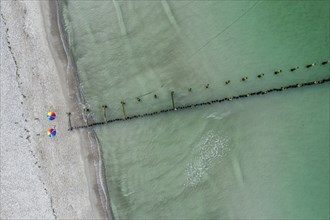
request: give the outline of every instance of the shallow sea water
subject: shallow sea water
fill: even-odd
[[[94,127],[101,142],[108,186],[113,211],[116,219],[137,218],[145,219],[164,218],[206,219],[232,218],[329,218],[329,110],[330,88],[328,84],[308,87],[180,111],[167,113],[151,117]],[[174,91],[176,106],[194,103],[288,85],[327,78],[330,74],[329,65],[304,68],[306,64],[329,60],[329,2],[325,1],[119,1],[61,1],[62,12],[72,54],[76,62],[85,99],[95,122],[103,119],[101,105],[107,104],[110,118],[122,117],[120,101],[125,101],[127,115],[144,113],[171,107],[170,91]],[[276,76],[272,72],[282,68],[282,73]],[[289,68],[300,66],[298,71],[290,72]],[[245,76],[249,77],[245,83],[239,80]],[[256,77],[261,73],[266,75],[260,79]],[[225,80],[231,80],[230,85],[225,85]],[[142,98],[140,103],[136,97]]]

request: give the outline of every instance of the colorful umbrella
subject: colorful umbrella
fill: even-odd
[[[47,133],[49,137],[55,137],[56,135],[56,130],[52,128],[50,128]]]
[[[55,112],[48,112],[47,116],[49,120],[53,120],[57,117],[56,116]]]

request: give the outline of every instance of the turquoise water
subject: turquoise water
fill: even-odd
[[[109,193],[114,214],[117,219],[134,218],[196,218],[200,219],[223,218],[329,218],[329,84],[321,85],[193,109],[168,113],[153,117],[112,124],[95,128],[102,147]],[[62,12],[72,54],[77,65],[83,92],[93,120],[98,121],[103,120],[102,105],[107,104],[110,118],[123,117],[120,102],[125,101],[126,113],[130,115],[154,111],[171,107],[170,91],[175,91],[175,102],[177,106],[189,103],[194,103],[287,85],[326,78],[330,76],[329,65],[304,68],[306,64],[329,60],[329,1],[97,1],[61,1]],[[284,71],[278,75],[272,74],[277,68]],[[291,73],[289,69],[296,66],[301,68]],[[239,80],[245,76],[249,77],[245,83]],[[256,76],[261,73],[266,75],[260,79]],[[232,82],[225,86],[227,80]],[[205,84],[211,85],[207,90]]]
[[[196,218],[200,219],[229,218],[233,219],[244,218],[273,218],[302,218],[306,219],[327,218],[329,207],[329,85],[316,88],[313,92],[310,88],[289,92],[285,95],[272,95],[203,108],[196,110],[165,114],[158,117],[118,124],[108,127],[100,127],[96,130],[102,141],[103,149],[113,206],[118,216],[122,218]]]

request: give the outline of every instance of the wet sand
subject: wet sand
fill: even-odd
[[[78,89],[77,77],[63,46],[58,24],[56,5],[56,1],[1,1],[1,8],[1,153],[1,219],[71,219],[75,218],[84,219],[97,219],[110,218],[104,184],[102,178],[102,166],[99,162],[100,152],[93,130],[75,131],[68,131],[68,122],[66,113],[71,112],[73,121],[83,123],[81,108],[82,97],[77,93]],[[47,130],[55,125],[58,135],[52,139],[47,136]],[[48,111],[56,111],[57,119],[53,121],[48,121],[46,115]]]

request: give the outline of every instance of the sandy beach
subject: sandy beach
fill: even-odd
[[[83,123],[81,111],[80,97],[77,93],[77,88],[76,78],[62,42],[59,28],[55,1],[1,1],[1,138],[1,194],[0,219],[102,219],[110,217],[105,190],[102,179],[102,166],[99,162],[100,152],[93,130],[73,131],[68,131],[68,125],[67,112],[72,112],[71,118],[74,123]],[[47,137],[47,130],[55,125],[58,135],[54,138]],[[57,113],[57,119],[53,121],[48,121],[46,116],[48,111],[53,111]]]

